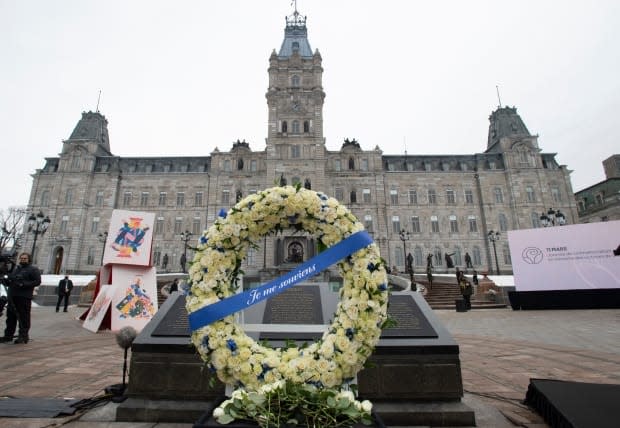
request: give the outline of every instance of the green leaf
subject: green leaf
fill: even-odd
[[[235,419],[229,415],[228,414],[224,414],[219,418],[217,420],[218,423],[223,424],[228,424],[234,421]]]

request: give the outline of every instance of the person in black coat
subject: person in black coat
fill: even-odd
[[[0,342],[8,342],[12,341],[17,326],[19,323],[19,331],[18,338],[13,342],[16,344],[26,343],[30,340],[28,334],[30,329],[31,309],[34,288],[41,284],[41,275],[39,270],[36,266],[32,265],[32,260],[29,253],[23,253],[18,257],[19,264],[8,276],[7,280],[8,284],[8,307],[6,325],[4,336],[0,338]]]
[[[57,293],[58,291],[58,298],[56,308],[56,312],[59,312],[59,308],[62,301],[64,298],[64,312],[67,312],[67,310],[70,298],[71,291],[74,285],[67,275],[59,282],[58,287]]]

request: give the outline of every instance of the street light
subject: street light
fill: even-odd
[[[499,269],[497,253],[496,248],[496,241],[500,241],[500,234],[499,232],[495,232],[491,229],[488,233],[488,238],[490,242],[492,242],[493,246],[496,268],[496,274],[500,276],[500,271]]]
[[[103,266],[103,261],[105,250],[105,244],[107,240],[108,234],[108,232],[106,231],[102,233],[99,233],[98,235],[98,239],[103,245],[102,249],[101,260],[100,264]]]
[[[51,222],[48,216],[44,215],[41,210],[35,217],[34,213],[31,213],[27,221],[28,223],[28,231],[34,234],[34,239],[31,254],[34,262],[34,257],[36,244],[37,240],[39,234],[42,235],[46,232]]]
[[[187,230],[180,234],[181,241],[184,243],[184,252],[181,265],[183,273],[185,273],[185,264],[187,260],[187,256],[188,242],[191,239],[192,233]]]
[[[400,231],[399,236],[400,239],[403,243],[403,251],[404,257],[405,271],[406,269],[406,246],[405,242],[410,239],[410,234],[407,230],[406,232],[404,229]]]
[[[566,219],[565,214],[561,213],[559,209],[556,211],[551,208],[546,212],[548,213],[543,212],[540,217],[541,222],[544,227],[557,226],[555,225],[561,226],[566,224]]]

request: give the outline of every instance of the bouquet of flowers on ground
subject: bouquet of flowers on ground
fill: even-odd
[[[340,390],[329,388],[318,388],[312,385],[295,383],[290,381],[281,380],[274,383],[264,385],[255,391],[242,389],[235,390],[230,398],[221,403],[214,411],[213,415],[219,424],[227,424],[237,420],[244,420],[253,421],[263,428],[298,427],[350,427],[358,423],[369,425],[373,424],[371,413],[372,405],[368,400],[357,401],[352,390]]]

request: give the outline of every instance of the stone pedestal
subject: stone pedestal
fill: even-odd
[[[458,345],[434,315],[430,308],[418,293],[394,293],[408,303],[403,306],[399,297],[399,307],[418,307],[410,314],[411,320],[385,332],[370,359],[371,367],[358,373],[359,396],[373,402],[375,410],[388,426],[430,425],[435,426],[475,426],[474,412],[460,402],[463,392]],[[207,370],[203,370],[204,364],[190,343],[184,304],[184,296],[175,292],[162,306],[156,315],[135,340],[132,346],[128,394],[129,398],[117,408],[117,421],[172,422],[195,422],[205,411],[211,402],[224,393],[224,387]],[[179,324],[170,328],[171,319]],[[272,341],[272,346],[278,346],[278,341]]]

